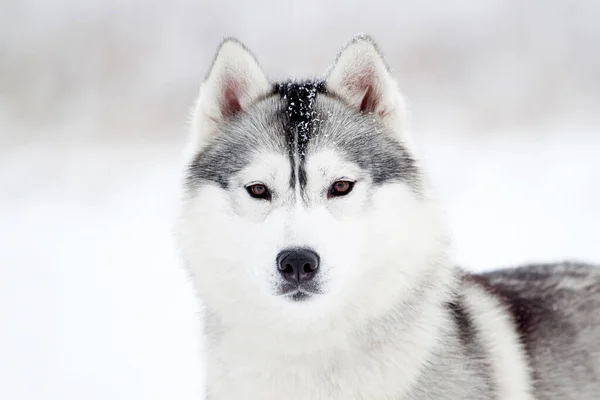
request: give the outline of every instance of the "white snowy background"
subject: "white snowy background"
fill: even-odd
[[[272,78],[321,74],[345,41],[362,30],[378,39],[409,100],[413,132],[453,226],[456,262],[475,270],[529,262],[571,259],[600,262],[600,115],[600,2],[535,0],[409,1],[285,1],[119,0],[1,0],[0,5],[0,399],[201,399],[202,382],[196,301],[185,272],[178,263],[171,236],[189,108],[221,37],[233,35],[248,43]]]

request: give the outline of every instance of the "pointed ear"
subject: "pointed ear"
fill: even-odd
[[[201,86],[198,100],[193,118],[193,125],[197,151],[213,135],[218,132],[218,125],[228,118],[233,116],[250,106],[255,101],[266,94],[271,90],[271,86],[266,76],[253,55],[242,43],[235,39],[229,37],[221,43],[208,76]]]
[[[326,81],[327,89],[341,98],[362,112],[374,114],[396,128],[400,128],[397,124],[402,120],[404,109],[404,102],[398,90],[396,81],[390,72],[376,44],[368,35],[358,35],[342,49],[333,65],[326,74]]]

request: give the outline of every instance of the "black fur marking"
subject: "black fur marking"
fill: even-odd
[[[284,130],[286,137],[292,168],[291,187],[295,186],[296,177],[303,188],[306,183],[306,174],[302,165],[306,155],[307,146],[315,129],[315,125],[319,120],[318,114],[314,109],[315,100],[318,93],[326,93],[324,81],[314,81],[296,82],[290,81],[282,83],[276,83],[273,88],[273,93],[278,94],[285,102],[285,123]],[[299,163],[299,176],[295,177],[295,170],[296,156]]]
[[[294,164],[293,155],[290,154],[290,163],[292,167],[291,169],[290,178],[290,188],[294,188],[295,187],[296,179],[296,172],[294,167],[293,169]]]
[[[477,329],[474,325],[472,317],[465,308],[460,297],[451,302],[446,304],[452,316],[457,330],[458,337],[465,355],[465,359],[473,362],[473,369],[485,377],[484,381],[487,386],[490,393],[496,392],[496,386],[492,378],[493,376],[488,354],[486,354],[484,346],[480,343]]]
[[[308,81],[304,82],[292,82],[278,83],[274,85],[274,93],[279,94],[286,102],[286,110],[288,118],[288,128],[286,132],[290,146],[290,152],[297,152],[302,160],[305,156],[306,148],[314,127],[314,123],[318,121],[318,116],[314,109],[314,105],[317,94],[321,93],[325,93],[325,83],[322,81]]]
[[[298,175],[298,181],[300,185],[301,188],[305,188],[307,184],[307,176],[306,171],[302,163],[299,168]]]
[[[467,312],[463,307],[461,303],[457,300],[448,304],[448,307],[454,319],[456,326],[458,330],[459,338],[461,342],[465,348],[470,346],[477,333],[470,317]]]

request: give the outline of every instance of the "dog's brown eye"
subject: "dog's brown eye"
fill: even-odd
[[[254,185],[247,186],[246,189],[250,196],[254,198],[261,199],[269,200],[271,198],[271,194],[269,190],[265,185],[261,184],[252,184]]]
[[[333,183],[328,192],[328,197],[335,197],[342,196],[346,195],[351,192],[354,186],[354,182],[350,181],[341,180]]]

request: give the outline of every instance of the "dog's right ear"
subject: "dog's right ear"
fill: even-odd
[[[196,151],[202,147],[218,132],[220,123],[245,109],[256,100],[271,91],[271,86],[266,76],[253,55],[240,41],[229,37],[221,43],[209,73],[202,85],[193,118],[193,133]]]

